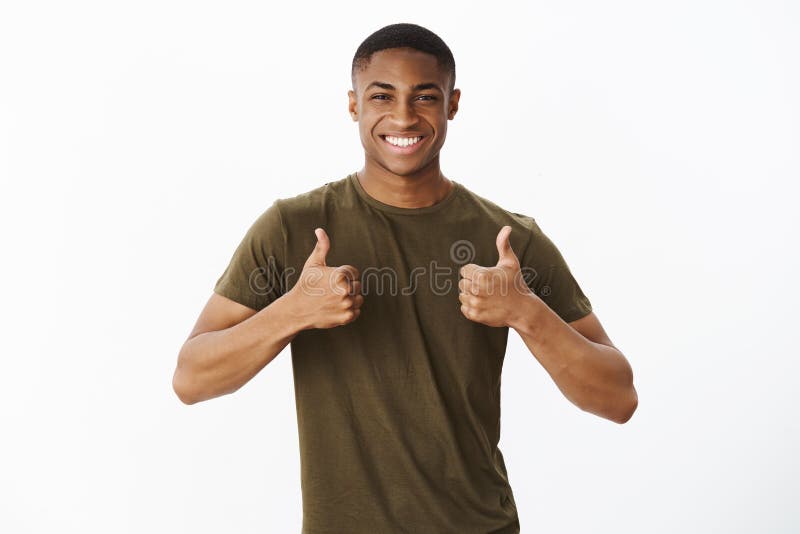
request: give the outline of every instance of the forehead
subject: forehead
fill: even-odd
[[[443,88],[448,76],[439,65],[436,56],[410,48],[392,48],[376,52],[371,56],[368,66],[363,70],[357,70],[355,74],[356,85],[360,91],[373,81],[387,82],[399,88],[427,82],[439,82]]]

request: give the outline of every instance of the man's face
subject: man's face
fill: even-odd
[[[394,174],[404,176],[420,171],[437,158],[446,138],[447,122],[453,118],[457,110],[460,90],[455,88],[452,94],[447,94],[450,80],[449,74],[440,69],[435,56],[408,48],[391,48],[374,53],[366,69],[355,74],[355,91],[349,90],[349,110],[354,121],[358,121],[361,140],[367,159]],[[410,144],[416,137],[422,137],[416,143]],[[401,144],[406,146],[395,146],[392,142]]]

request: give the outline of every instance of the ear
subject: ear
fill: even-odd
[[[348,109],[352,119],[354,122],[358,122],[358,105],[356,93],[352,89],[348,91],[348,96],[349,102]]]
[[[461,93],[460,89],[454,88],[451,94],[449,99],[448,110],[448,119],[451,120],[453,119],[458,109],[458,105]]]

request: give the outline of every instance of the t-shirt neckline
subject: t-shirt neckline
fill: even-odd
[[[357,172],[352,172],[348,177],[359,196],[367,203],[377,209],[394,214],[411,215],[426,214],[438,211],[450,204],[462,186],[454,180],[450,179],[454,186],[445,197],[435,204],[428,206],[416,208],[406,208],[390,205],[382,202],[369,195],[363,188],[357,176]]]

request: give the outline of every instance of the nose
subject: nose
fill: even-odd
[[[405,99],[398,99],[397,104],[393,108],[391,113],[393,121],[398,125],[398,129],[408,128],[408,126],[413,125],[417,120],[417,116],[413,106],[408,103]]]

